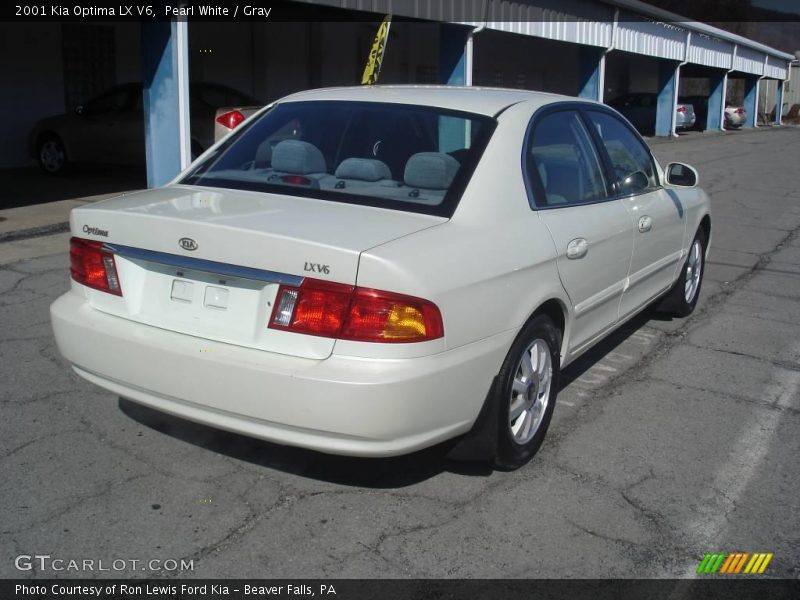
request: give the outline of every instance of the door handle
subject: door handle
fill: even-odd
[[[584,257],[588,251],[588,243],[586,239],[582,238],[576,238],[569,242],[567,246],[566,255],[567,259],[578,259]]]
[[[638,222],[638,230],[642,233],[650,231],[652,227],[652,218],[648,216],[642,216]]]

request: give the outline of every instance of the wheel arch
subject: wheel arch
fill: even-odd
[[[501,382],[499,373],[493,379],[480,411],[470,431],[456,441],[448,451],[447,455],[449,459],[483,463],[495,466],[498,446],[497,427],[498,409],[497,402],[492,401]],[[519,326],[513,345],[526,325],[540,315],[544,315],[551,319],[562,335],[561,346],[561,357],[563,362],[565,342],[568,334],[570,319],[569,304],[560,297],[554,295],[541,301],[524,322]]]
[[[71,155],[71,149],[64,136],[62,136],[56,129],[47,129],[40,132],[36,135],[33,147],[33,152],[34,158],[38,158],[39,147],[47,138],[55,138],[61,143],[64,148],[68,159]]]
[[[702,230],[704,232],[706,241],[706,255],[707,257],[710,246],[711,236],[711,221],[710,214],[706,213],[702,218],[696,231]]]
[[[520,327],[520,332],[531,320],[540,315],[544,315],[551,319],[554,324],[561,334],[561,342],[560,353],[562,364],[565,354],[565,350],[569,336],[570,314],[567,303],[563,299],[556,297],[551,297],[541,302],[525,322]]]

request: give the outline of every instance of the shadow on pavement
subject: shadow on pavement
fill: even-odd
[[[180,440],[216,453],[256,465],[296,475],[348,486],[381,489],[401,488],[417,484],[447,471],[466,475],[487,476],[493,472],[488,466],[448,460],[446,456],[453,442],[447,442],[405,456],[382,458],[367,458],[330,455],[306,449],[280,445],[212,428],[163,413],[119,397],[119,407],[124,414],[142,425]]]
[[[67,175],[54,177],[46,174],[39,167],[29,167],[13,169],[0,169],[0,210],[61,200],[77,199],[93,196],[146,188],[146,173],[143,167],[128,168],[122,167],[82,167],[74,166]]]
[[[560,386],[562,390],[579,378],[594,365],[600,362],[630,337],[651,321],[673,321],[674,317],[651,306],[640,313],[611,333],[564,369],[561,375]]]
[[[220,430],[166,414],[119,397],[119,409],[129,417],[146,427],[199,447],[239,460],[292,474],[349,486],[383,489],[411,486],[445,472],[485,477],[492,473],[493,469],[487,465],[449,460],[446,455],[455,443],[450,441],[405,456],[385,458],[365,458],[329,455],[314,451],[276,444]],[[650,308],[611,334],[564,370],[561,377],[561,389],[565,388],[651,320],[671,320],[671,317]]]

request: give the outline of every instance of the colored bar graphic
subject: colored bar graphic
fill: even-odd
[[[711,555],[712,554],[706,553],[703,558],[696,571],[699,574],[704,572],[707,565],[710,561]]]
[[[724,553],[719,553],[716,560],[713,564],[712,568],[711,573],[716,573],[723,561],[725,557]]]
[[[721,574],[762,574],[774,555],[773,553],[757,553],[738,552],[734,553],[706,553],[699,565],[696,571],[699,574],[714,574],[718,572]]]
[[[755,553],[745,568],[743,573],[748,574],[753,572],[754,567],[757,569],[763,559],[763,555],[759,554],[760,553]]]
[[[735,556],[734,554],[729,554],[727,559],[722,567],[721,572],[722,573],[727,573],[733,560]]]
[[[749,556],[749,553],[743,553],[738,563],[737,562],[735,573],[739,573],[742,569],[745,563],[745,562]]]
[[[773,553],[768,553],[764,559],[759,569],[758,573],[761,574],[763,573],[774,555]]]
[[[727,574],[733,572],[738,561],[741,553],[732,553],[728,554],[728,558],[720,572],[720,573]]]

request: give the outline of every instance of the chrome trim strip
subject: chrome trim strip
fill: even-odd
[[[581,316],[590,311],[609,301],[618,299],[623,292],[625,287],[624,280],[618,282],[611,286],[597,293],[578,304],[574,308],[574,313],[576,318]]]
[[[104,248],[122,257],[153,262],[161,264],[220,275],[274,283],[298,286],[303,282],[304,278],[299,276],[218,262],[131,247],[117,244],[105,243]]]

